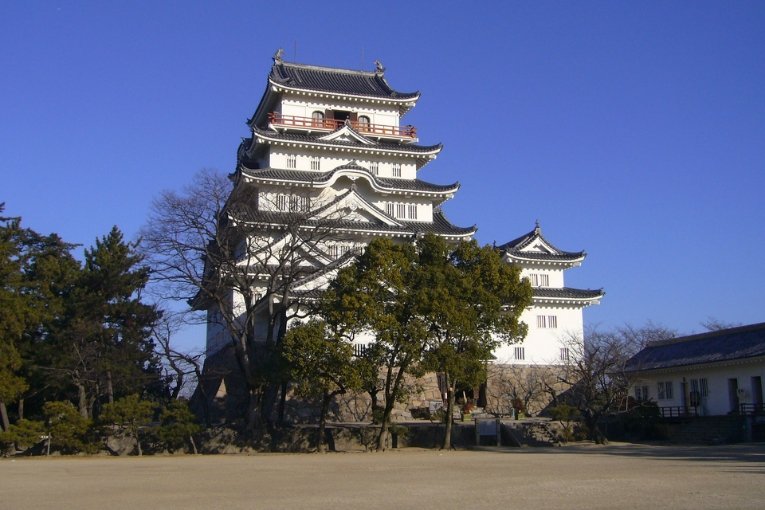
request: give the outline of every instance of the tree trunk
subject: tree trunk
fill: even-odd
[[[279,426],[283,426],[285,422],[285,418],[286,400],[288,388],[288,382],[282,382],[280,392],[280,396],[278,408],[278,420],[277,422]]]
[[[319,453],[326,453],[326,442],[325,438],[326,424],[326,418],[328,411],[329,405],[333,395],[325,391],[322,400],[321,412],[320,417],[318,433],[318,449]]]
[[[0,424],[3,431],[8,431],[10,425],[6,405],[4,401],[0,401]]]
[[[442,448],[449,451],[452,447],[451,441],[453,422],[453,413],[455,401],[455,397],[456,385],[448,380],[448,375],[446,375],[447,395],[447,404],[445,420],[445,433]]]
[[[19,421],[20,420],[24,419],[24,398],[20,398],[18,402],[18,408],[17,413]]]
[[[109,405],[114,403],[114,394],[113,387],[112,374],[111,370],[107,370],[106,377],[107,378],[106,383],[106,388]]]
[[[373,388],[367,391],[370,396],[371,403],[372,423],[377,423],[377,414],[376,412],[379,408],[378,398],[379,388]]]
[[[141,442],[139,434],[139,433],[136,429],[135,433],[135,437],[137,446],[138,456],[142,456],[142,451]]]
[[[192,447],[192,450],[195,455],[199,454],[198,453],[197,447],[194,440],[193,435],[189,435],[189,440]]]
[[[87,395],[85,387],[82,383],[76,383],[78,390],[78,408],[80,415],[84,418],[89,418],[88,412],[88,408]]]
[[[387,446],[389,425],[389,421],[386,417],[389,413],[384,413],[381,425],[381,429],[378,438],[378,451],[385,451]]]

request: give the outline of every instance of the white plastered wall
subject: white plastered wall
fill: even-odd
[[[561,348],[568,348],[570,356],[574,356],[577,351],[581,351],[581,343],[583,336],[583,330],[582,309],[577,307],[534,306],[525,310],[521,316],[521,320],[528,325],[528,333],[523,343],[504,345],[495,351],[496,363],[502,364],[539,365],[558,365],[565,364],[566,360],[561,358]],[[557,327],[538,328],[537,315],[552,316],[557,317]],[[515,352],[515,347],[522,347],[524,351],[524,359],[516,359]]]

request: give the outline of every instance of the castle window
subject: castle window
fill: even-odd
[[[321,169],[320,164],[320,158],[318,157],[313,157],[311,160],[311,170],[319,170]]]
[[[515,347],[514,350],[514,359],[517,360],[525,360],[525,348],[523,347]]]
[[[287,158],[287,168],[291,169],[295,169],[296,167],[296,156],[294,155],[288,155]]]
[[[358,125],[360,129],[364,130],[368,130],[371,122],[369,117],[364,115],[362,115],[358,117]]]
[[[560,360],[563,361],[568,362],[570,359],[570,352],[569,348],[565,347],[561,348],[560,349]]]
[[[537,315],[537,328],[557,328],[557,316],[553,315],[547,315],[549,316],[541,315]]]
[[[310,198],[306,196],[280,194],[276,196],[276,209],[280,211],[299,212],[306,212],[310,210]]]
[[[537,287],[541,286],[545,287],[549,286],[549,275],[545,274],[537,274],[535,273],[528,276],[530,282],[532,286]]]
[[[316,127],[323,127],[324,123],[325,117],[324,113],[320,111],[314,111],[312,114],[312,125]]]
[[[408,218],[411,219],[417,219],[417,205],[415,204],[410,204],[407,206]]]
[[[391,202],[387,202],[386,205],[386,212],[389,216],[393,217],[394,215],[394,204]]]
[[[401,164],[397,163],[396,162],[393,166],[392,173],[393,177],[401,177],[402,174],[401,169]]]
[[[405,218],[406,216],[405,204],[399,203],[400,204],[396,204],[396,217],[399,218]]]
[[[377,162],[372,162],[370,167],[371,171],[375,176],[379,175],[379,163]]]

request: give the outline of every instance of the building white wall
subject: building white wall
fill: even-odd
[[[705,377],[707,381],[708,394],[702,397],[698,412],[703,415],[726,415],[733,409],[733,404],[729,390],[729,379],[735,379],[738,387],[742,391],[737,394],[740,403],[755,403],[756,392],[752,378],[759,377],[761,390],[765,377],[765,360],[758,361],[733,365],[717,365],[699,366],[685,369],[665,370],[637,375],[631,377],[630,396],[636,397],[636,387],[641,388],[641,397],[643,392],[642,388],[647,387],[649,399],[661,407],[679,407],[685,405],[691,408],[689,394],[691,390],[691,379],[700,380]],[[659,382],[664,383],[671,382],[673,390],[672,398],[659,399]],[[685,400],[683,400],[683,388],[685,388]]]
[[[299,150],[272,148],[266,165],[272,168],[305,171],[327,172],[354,161],[362,167],[374,173],[374,164],[377,164],[377,176],[387,178],[398,178],[412,180],[417,178],[417,164],[411,158],[397,157],[384,159],[362,154],[352,157],[344,153],[308,150]],[[394,165],[400,165],[400,176],[394,175]],[[294,157],[294,167],[291,163]]]
[[[357,102],[347,102],[335,101],[331,102],[287,94],[282,97],[281,107],[276,109],[285,115],[304,117],[310,118],[314,111],[336,110],[351,111],[355,112],[359,115],[365,115],[369,117],[372,124],[375,124],[398,127],[400,119],[398,109],[390,106],[369,104]]]
[[[560,349],[568,349],[569,358],[573,357],[576,352],[581,352],[581,344],[583,336],[582,308],[546,306],[535,306],[527,309],[521,314],[521,320],[528,325],[528,333],[523,342],[518,344],[504,345],[495,351],[496,362],[502,364],[537,365],[560,365],[568,362]],[[517,359],[516,347],[523,347],[523,359]],[[549,319],[553,315],[556,319],[557,327],[549,327]],[[545,316],[545,327],[540,327],[537,316]]]
[[[555,288],[561,288],[565,286],[564,281],[564,271],[561,267],[541,266],[530,266],[521,268],[521,278],[528,278],[534,287],[532,275],[537,275],[536,281],[542,282],[540,276],[545,275],[547,276],[548,284],[544,285],[540,283],[535,286]]]

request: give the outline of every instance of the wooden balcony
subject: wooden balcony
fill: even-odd
[[[346,120],[330,119],[319,119],[281,114],[276,112],[272,112],[268,114],[269,124],[276,126],[295,127],[305,129],[315,129],[333,131],[338,129],[345,124]],[[352,128],[360,133],[384,137],[407,138],[413,139],[417,138],[416,127],[409,125],[403,127],[377,124],[373,124],[356,120],[348,120]]]

